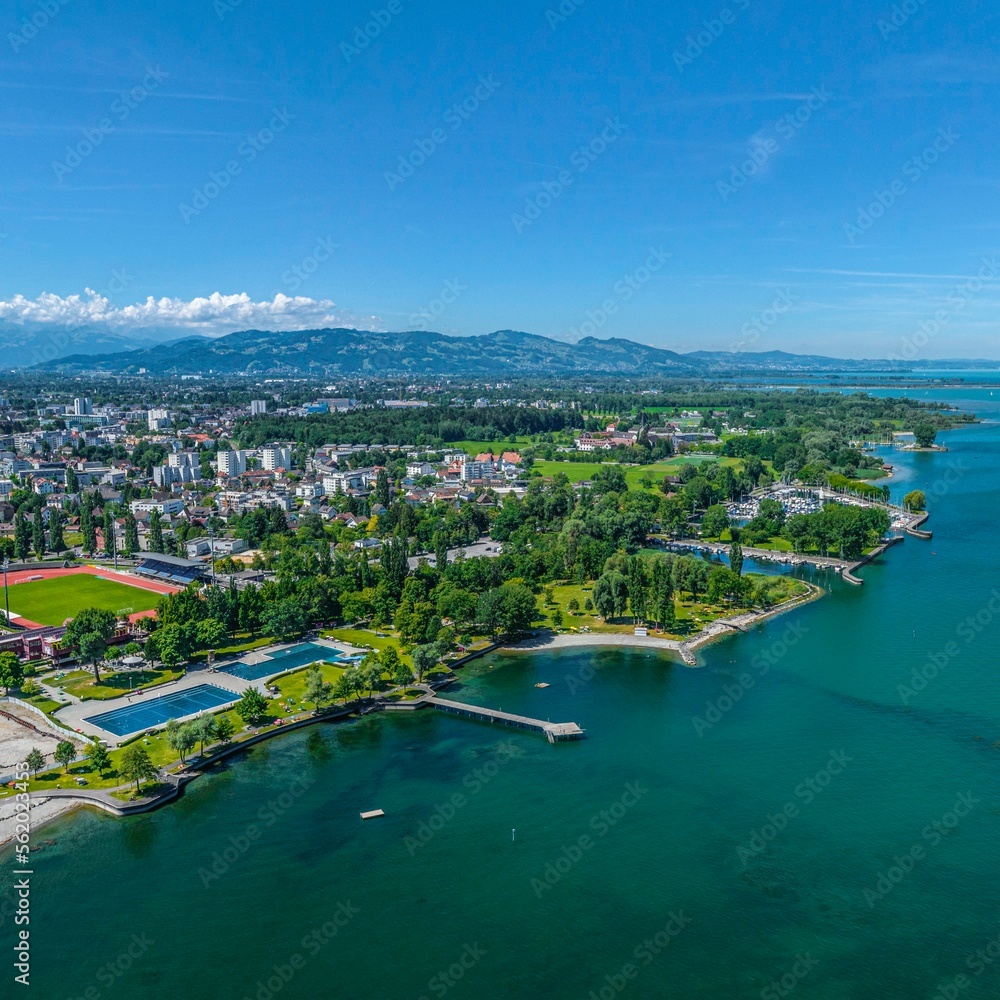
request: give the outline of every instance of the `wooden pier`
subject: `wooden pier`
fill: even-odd
[[[568,740],[578,740],[584,738],[584,731],[575,722],[561,723],[554,723],[440,698],[433,695],[425,699],[425,703],[446,712],[480,720],[541,732],[545,734],[550,743]]]

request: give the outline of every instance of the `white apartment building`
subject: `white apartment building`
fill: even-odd
[[[283,469],[287,470],[291,468],[291,448],[283,445],[273,444],[264,446],[261,450],[261,456],[262,468],[266,471],[274,471],[278,469]]]
[[[217,455],[217,472],[220,477],[234,478],[245,474],[247,470],[246,451],[220,451]]]
[[[159,430],[171,427],[171,416],[169,411],[165,409],[150,409],[148,412],[147,422],[150,430]]]
[[[183,513],[184,505],[182,499],[166,499],[162,500],[144,499],[131,501],[130,508],[134,514],[156,512],[163,516]]]

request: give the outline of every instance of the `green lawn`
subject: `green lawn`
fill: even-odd
[[[365,629],[343,628],[337,628],[323,631],[322,636],[332,639],[363,649],[368,646],[378,652],[390,646],[396,647],[402,661],[412,666],[412,658],[401,650],[399,636],[390,630],[380,629],[377,635],[375,631]]]
[[[93,673],[85,670],[75,671],[58,680],[49,681],[52,686],[63,689],[68,693],[83,700],[103,700],[118,697],[140,688],[151,688],[177,679],[184,675],[184,670],[172,670],[164,668],[115,673],[102,671],[100,684],[95,683]]]
[[[237,640],[242,638],[246,641],[237,641],[232,644],[215,650],[215,656],[216,660],[229,656],[239,656],[248,652],[274,644],[276,638],[272,636],[262,636],[255,639],[248,639],[248,633],[241,633],[236,636]],[[191,662],[199,662],[208,659],[208,651],[202,650],[192,654],[190,658]]]
[[[505,451],[518,451],[531,445],[531,439],[527,436],[519,436],[516,443],[512,443],[507,439],[490,442],[469,440],[447,443],[442,450],[461,450],[474,457],[478,454],[490,452],[498,456]]]
[[[162,596],[155,592],[82,573],[42,580],[25,582],[9,586],[10,612],[42,625],[58,626],[84,609],[95,608],[116,612],[131,608],[131,613],[154,609]]]
[[[278,717],[300,711],[306,710],[311,711],[316,707],[311,703],[304,705],[301,700],[305,690],[309,667],[281,677],[272,683],[281,691],[281,696],[271,703],[271,714]],[[324,661],[320,666],[322,676],[325,681],[335,684],[344,673],[344,669]]]
[[[640,489],[640,480],[649,479],[652,483],[652,487],[657,489],[665,476],[678,474],[683,464],[701,465],[720,461],[716,456],[698,455],[690,455],[648,465],[625,466],[625,479],[630,489]],[[560,473],[565,474],[571,482],[588,481],[600,470],[609,468],[613,463],[551,461],[541,460],[534,463],[531,470],[539,472],[543,477],[553,477]],[[740,465],[741,461],[737,459],[722,459],[723,464]]]

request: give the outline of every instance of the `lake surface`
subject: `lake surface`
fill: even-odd
[[[908,540],[863,572],[863,589],[820,574],[831,590],[825,599],[702,652],[705,669],[691,670],[663,655],[613,650],[498,656],[470,668],[456,697],[587,728],[585,742],[551,746],[537,735],[495,728],[430,712],[373,718],[276,739],[191,787],[182,801],[151,816],[124,821],[83,813],[37,833],[32,904],[33,995],[42,998],[370,998],[725,998],[793,995],[811,1000],[916,1000],[935,997],[996,998],[1000,989],[1000,854],[1000,597],[1000,542],[996,528],[1000,493],[1000,427],[988,423],[947,434],[948,455],[895,453],[894,495],[919,487],[929,492],[934,541]],[[931,392],[996,418],[988,391]],[[380,807],[387,816],[362,824],[358,813]],[[7,952],[14,930],[5,917],[1,932]]]

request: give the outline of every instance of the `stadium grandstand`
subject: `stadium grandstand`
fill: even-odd
[[[151,579],[183,587],[204,577],[209,568],[203,563],[159,553],[148,553],[141,558],[134,571],[138,575]]]

